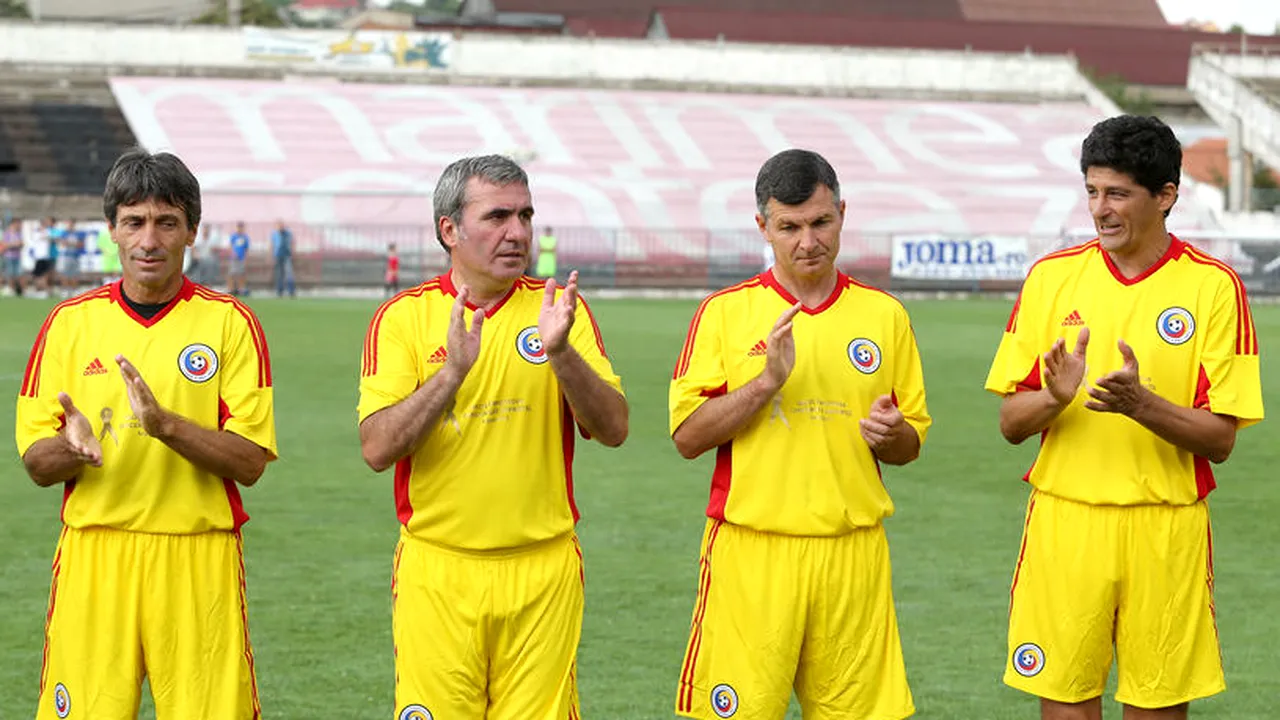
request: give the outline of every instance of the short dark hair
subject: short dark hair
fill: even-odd
[[[837,205],[840,199],[840,187],[835,171],[825,158],[813,151],[798,149],[789,149],[776,154],[764,163],[758,173],[755,186],[757,208],[762,217],[768,218],[767,203],[772,198],[785,205],[800,205],[812,197],[819,184],[831,190]]]
[[[444,217],[450,217],[455,225],[460,224],[463,211],[469,200],[466,191],[468,181],[473,178],[504,187],[512,184],[529,185],[528,175],[512,158],[495,154],[491,155],[465,157],[451,163],[442,171],[433,191],[433,213],[437,240],[448,254],[451,249],[444,243],[440,228],[440,220]]]
[[[1083,142],[1080,165],[1082,174],[1086,174],[1091,167],[1106,168],[1130,175],[1136,183],[1149,190],[1152,195],[1158,194],[1168,182],[1179,187],[1182,161],[1182,148],[1171,128],[1157,118],[1128,115],[1121,115],[1098,122]]]
[[[186,216],[188,227],[193,231],[198,227],[201,217],[201,194],[198,180],[178,157],[168,152],[151,153],[139,146],[127,151],[118,158],[108,175],[103,198],[104,216],[110,225],[115,226],[118,208],[123,205],[131,205],[148,200],[158,200],[183,210]]]

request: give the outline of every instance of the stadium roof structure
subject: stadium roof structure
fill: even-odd
[[[712,10],[724,14],[767,12],[785,12],[793,16],[789,24],[800,26],[811,25],[798,15],[837,15],[870,18],[893,17],[919,19],[939,19],[1064,24],[1077,24],[1083,20],[1091,25],[1158,28],[1168,26],[1155,0],[967,0],[681,0],[677,3],[654,0],[493,0],[499,11],[532,11],[561,13],[567,16],[601,18],[611,15],[635,16],[646,15],[664,5],[703,10]]]

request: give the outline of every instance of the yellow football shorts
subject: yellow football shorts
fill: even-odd
[[[913,715],[914,707],[906,676],[892,596],[890,558],[882,525],[835,537],[800,537],[761,533],[713,519],[707,523],[702,544],[698,591],[674,709],[680,716],[702,719],[778,720],[784,716],[794,688],[807,720],[897,720]]]
[[[580,638],[584,597],[582,556],[576,537],[572,534],[523,548],[503,551],[470,552],[442,547],[411,536],[403,528],[395,556],[393,576],[393,633],[395,652],[397,720],[484,718],[491,720],[580,720],[576,673],[576,654]]]
[[[1009,624],[1009,657],[1003,681],[1008,685],[1045,698],[1072,704],[1102,695],[1115,651],[1119,658],[1117,702],[1141,708],[1164,708],[1212,695],[1225,689],[1214,611],[1211,536],[1208,507],[1203,501],[1193,505],[1092,506],[1034,491],[1028,504],[1022,546],[1012,585]]]
[[[148,677],[159,720],[256,720],[260,713],[247,626],[241,537],[235,532],[212,532],[190,535],[162,535],[103,528],[64,528],[54,558],[37,720],[133,720],[137,714],[143,677]]]

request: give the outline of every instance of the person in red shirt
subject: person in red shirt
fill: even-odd
[[[394,295],[398,290],[400,261],[397,252],[395,243],[388,244],[388,254],[384,282],[384,289],[387,296]]]

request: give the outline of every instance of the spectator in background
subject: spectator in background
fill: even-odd
[[[232,295],[241,296],[249,294],[245,283],[245,275],[247,256],[250,244],[250,239],[245,230],[245,224],[241,222],[236,222],[236,230],[229,239],[231,254],[228,270],[228,290]]]
[[[3,260],[4,281],[11,287],[14,296],[22,297],[23,291],[21,264],[21,255],[23,247],[21,220],[15,218],[10,220],[3,234],[2,242],[0,242],[0,256]]]
[[[386,265],[384,289],[388,298],[398,292],[400,261],[395,243],[389,243],[388,248],[387,265]]]
[[[122,273],[122,268],[119,251],[110,233],[109,227],[104,225],[98,231],[95,239],[101,258],[102,283],[109,283],[119,279]]]
[[[274,279],[277,296],[282,297],[286,290],[291,297],[296,296],[296,291],[293,262],[294,242],[293,234],[286,225],[283,220],[279,220],[276,229],[272,234],[271,239],[274,264]]]
[[[56,285],[56,271],[55,264],[57,256],[57,244],[62,232],[57,227],[55,218],[48,216],[42,223],[36,233],[35,241],[32,246],[31,250],[34,262],[32,273],[33,280],[37,288],[42,291],[51,291]]]
[[[65,296],[73,296],[80,282],[81,259],[84,253],[84,233],[75,229],[74,223],[68,222],[58,242],[58,252],[56,266],[59,283]]]
[[[535,274],[539,277],[548,278],[554,278],[557,271],[557,240],[551,227],[546,227],[543,234],[538,238],[538,251]]]

